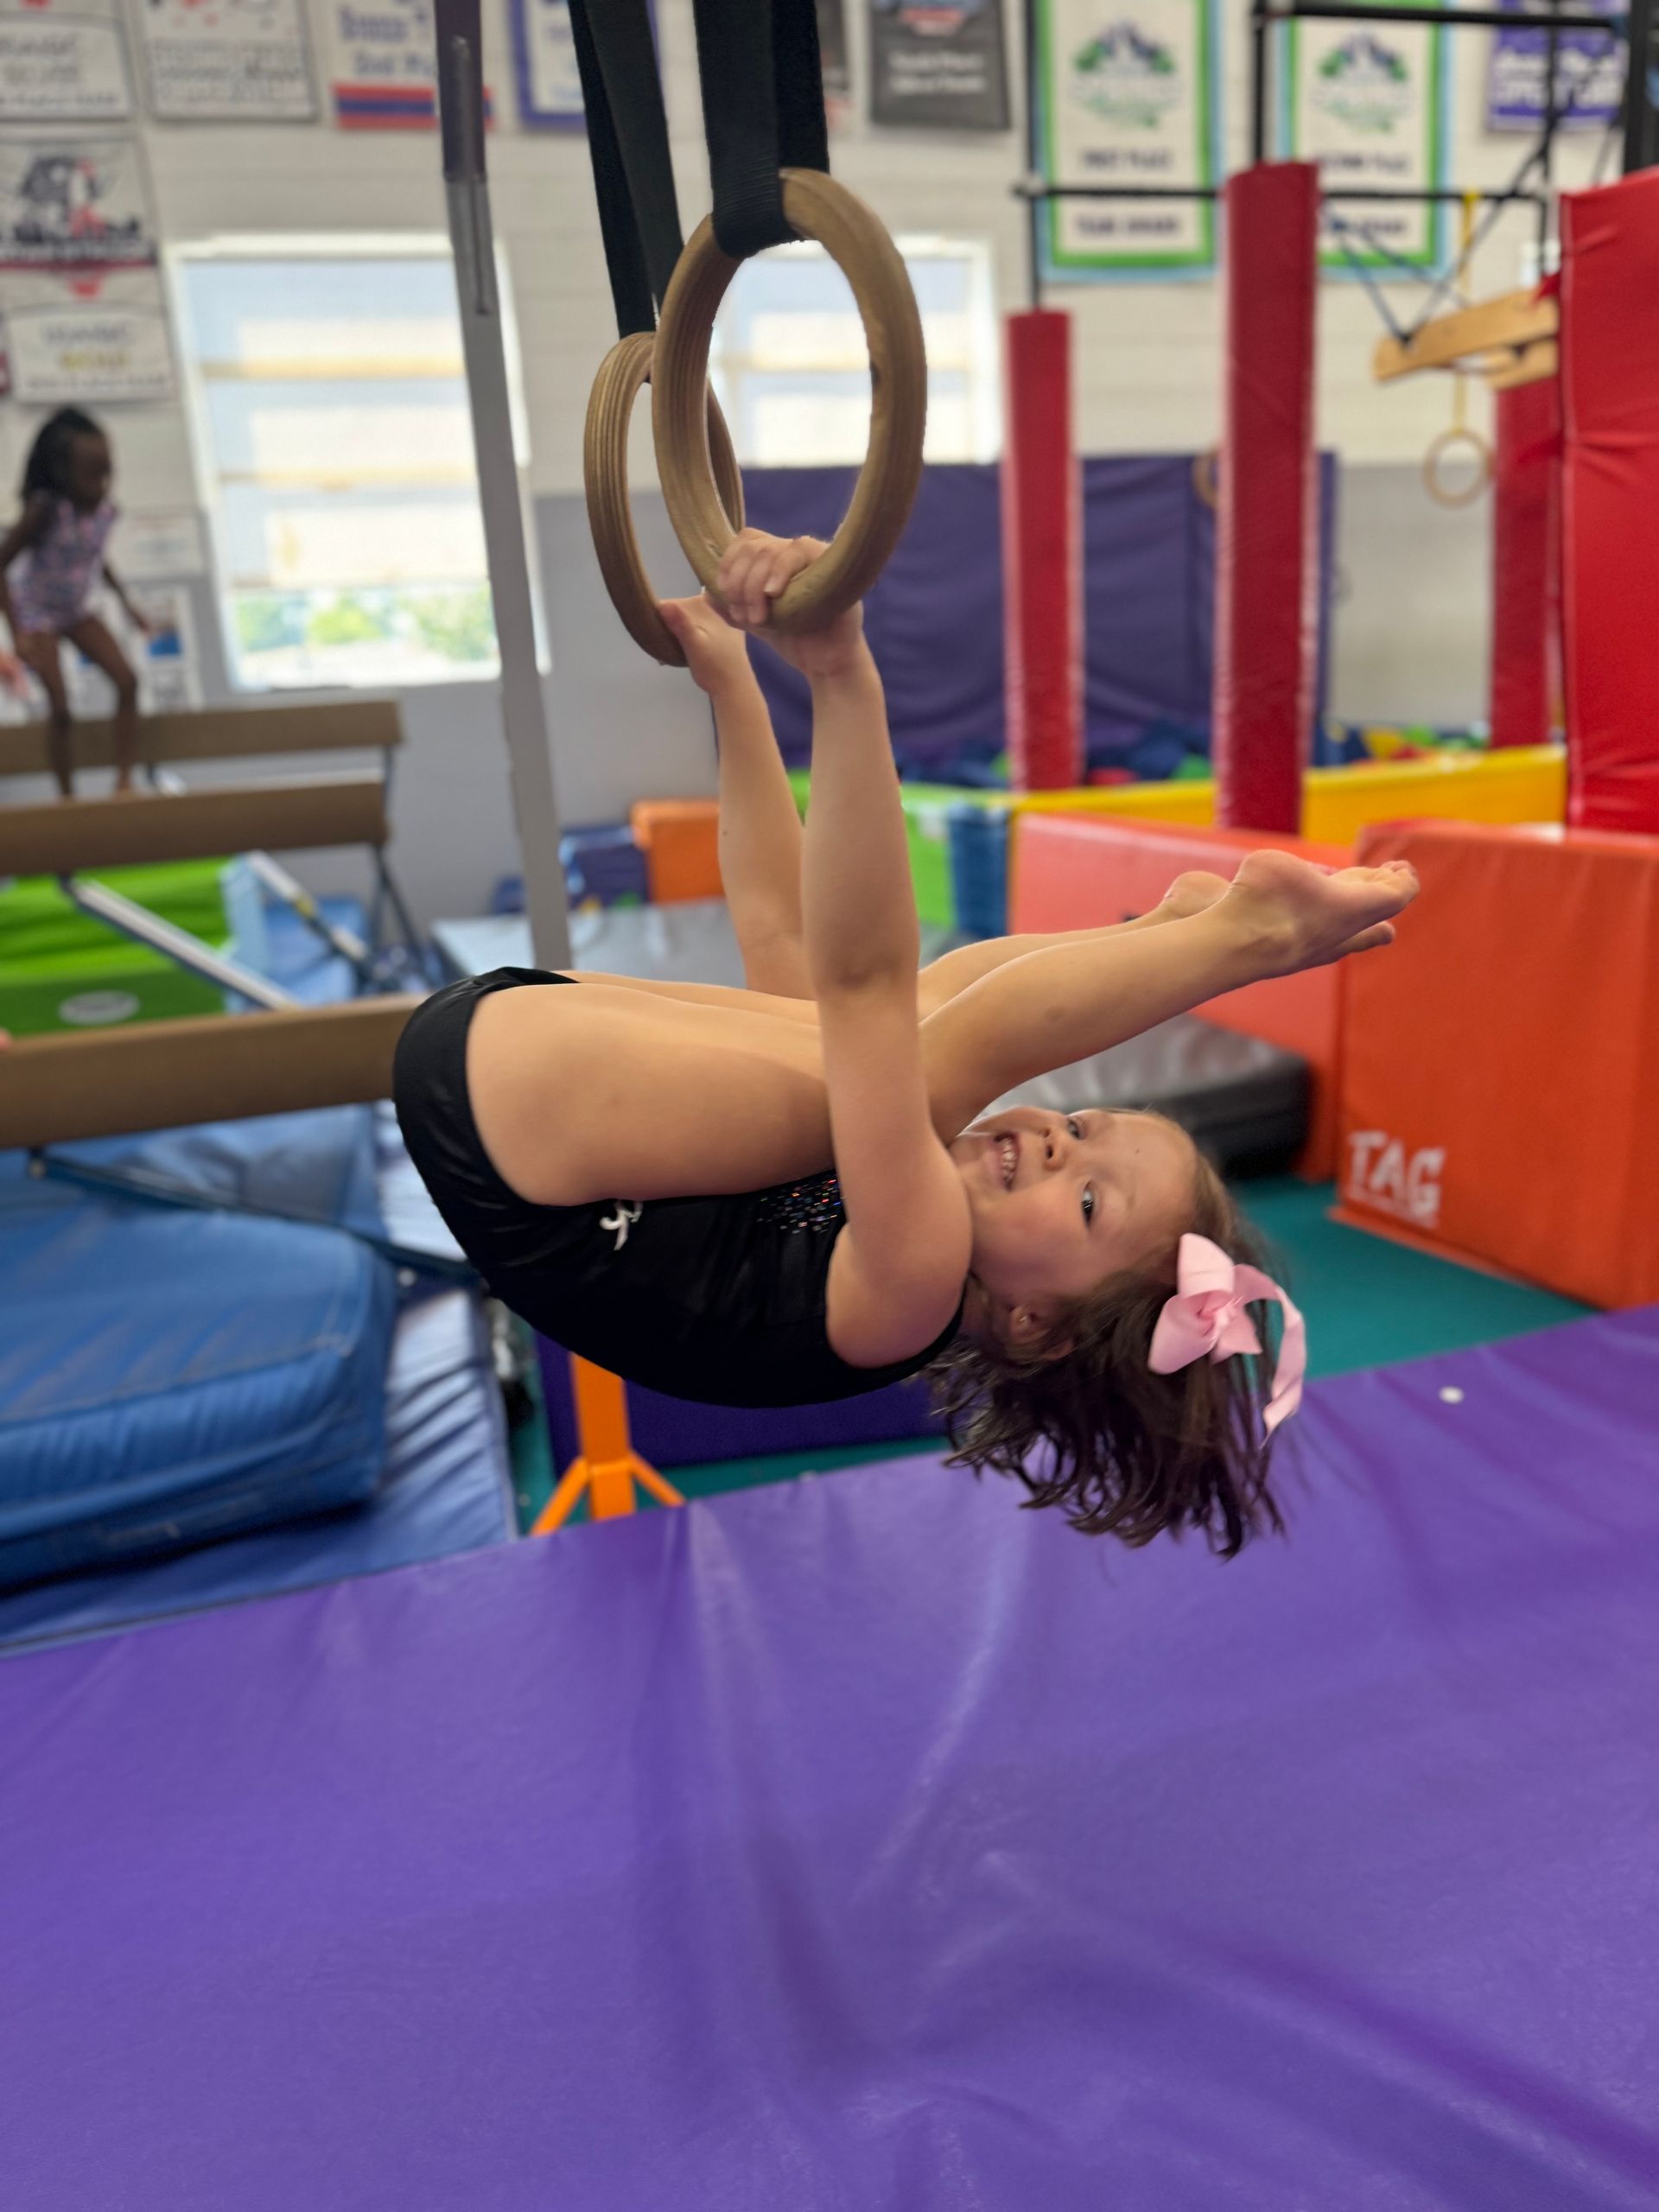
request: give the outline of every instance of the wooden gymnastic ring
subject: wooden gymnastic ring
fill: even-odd
[[[784,212],[792,229],[822,245],[850,283],[863,324],[873,379],[869,448],[847,513],[826,554],[792,582],[774,604],[771,626],[785,633],[822,628],[861,598],[880,572],[906,527],[921,474],[926,407],[926,363],[919,315],[904,262],[882,224],[863,203],[823,172],[790,168],[781,171]],[[668,290],[657,336],[657,372],[652,380],[653,436],[664,496],[681,545],[706,589],[715,590],[721,558],[734,536],[716,495],[698,397],[704,386],[714,317],[739,264],[721,252],[706,219],[680,256]]]
[[[1429,443],[1422,464],[1422,480],[1430,498],[1442,506],[1456,509],[1471,505],[1485,492],[1492,478],[1492,454],[1489,443],[1477,431],[1460,425],[1443,430]],[[1446,486],[1440,475],[1440,465],[1447,453],[1461,446],[1471,448],[1478,463],[1473,480],[1461,492],[1453,493]]]
[[[655,340],[650,333],[636,333],[619,340],[601,365],[590,395],[584,429],[583,469],[588,518],[599,565],[613,603],[630,634],[645,652],[667,666],[684,666],[684,652],[660,616],[657,598],[644,567],[632,522],[627,479],[627,451],[632,411],[640,388],[650,381]],[[741,529],[744,517],[743,486],[729,433],[712,391],[706,393],[706,433],[721,508]]]
[[[1194,493],[1201,504],[1213,512],[1217,510],[1220,456],[1219,448],[1213,447],[1195,455],[1192,465],[1192,479]]]

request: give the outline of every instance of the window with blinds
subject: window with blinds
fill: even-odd
[[[773,250],[742,264],[725,296],[710,347],[711,374],[741,462],[766,467],[855,463],[863,460],[868,436],[870,385],[865,339],[850,289],[833,261],[817,244],[804,242]],[[1000,354],[989,252],[982,241],[901,236],[896,241],[908,268],[921,315],[928,363],[928,415],[925,457],[931,462],[990,461],[1000,450]]]
[[[215,241],[178,250],[173,264],[203,502],[209,510],[232,677],[239,688],[410,684],[495,674],[498,668],[453,271],[447,241]],[[508,318],[509,371],[516,384],[518,365]]]

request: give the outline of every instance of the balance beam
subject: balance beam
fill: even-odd
[[[389,1096],[395,1045],[419,997],[389,995],[317,1007],[179,1020],[19,1039],[0,1052],[0,1148],[30,1147],[193,1123],[368,1102]]]
[[[390,749],[404,743],[400,712],[394,700],[353,699],[330,702],[291,702],[264,707],[168,712],[140,719],[137,759],[144,766],[179,761],[251,758],[276,753]],[[0,731],[0,778],[51,772],[47,728],[42,722]],[[105,769],[115,765],[114,726],[110,720],[88,720],[74,724],[75,766]]]
[[[1541,340],[1556,338],[1559,331],[1559,302],[1554,296],[1522,290],[1434,318],[1407,338],[1386,337],[1377,342],[1373,356],[1373,375],[1377,381],[1387,381],[1426,369],[1450,368],[1464,361],[1519,350]]]
[[[249,849],[297,850],[351,845],[384,846],[391,836],[381,779],[371,776],[268,785],[238,785],[162,794],[136,792],[125,798],[70,798],[24,806],[0,807],[0,876],[74,874],[106,868],[208,858]]]

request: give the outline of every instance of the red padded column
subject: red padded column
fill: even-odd
[[[1226,382],[1217,519],[1213,737],[1217,822],[1221,826],[1297,833],[1300,825],[1302,772],[1310,756],[1318,657],[1317,463],[1314,440],[1314,346],[1319,182],[1313,163],[1274,163],[1236,173],[1226,184]]]
[[[1553,378],[1496,394],[1496,433],[1492,519],[1492,610],[1490,706],[1491,746],[1541,745],[1552,736],[1560,683],[1559,575],[1560,424],[1559,379]]]
[[[1007,430],[1001,473],[1006,719],[1012,786],[1023,790],[1071,788],[1082,782],[1084,762],[1080,491],[1071,430],[1070,316],[1062,311],[1036,310],[1009,315],[1007,328]]]
[[[1562,196],[1561,357],[1563,423],[1563,578],[1569,760],[1568,821],[1575,827],[1659,834],[1659,651],[1656,651],[1656,607],[1659,605],[1659,172],[1646,169],[1604,188]]]

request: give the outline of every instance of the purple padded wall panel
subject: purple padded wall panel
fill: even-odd
[[[1087,746],[1095,766],[1133,759],[1141,773],[1162,774],[1185,751],[1208,749],[1213,620],[1214,515],[1194,492],[1192,456],[1097,457],[1083,462]],[[868,601],[867,625],[886,680],[895,748],[907,773],[925,777],[992,759],[1003,747],[1003,639],[998,477],[995,466],[941,465],[926,469],[906,536]],[[783,535],[831,536],[851,496],[855,471],[838,467],[747,471],[744,485],[750,523]],[[755,658],[787,759],[799,766],[810,753],[805,687],[771,654],[757,649]],[[1333,530],[1321,540],[1321,640],[1327,632]],[[1334,521],[1335,462],[1321,457],[1323,512]]]
[[[1128,1554],[1018,1509],[1013,1490],[916,1460],[745,1494],[0,1663],[0,2122],[7,2203],[34,2212],[1652,2212],[1659,2170],[1657,1840],[1659,1311],[1314,1386],[1303,1420],[1293,1538],[1220,1567],[1191,1544]]]

